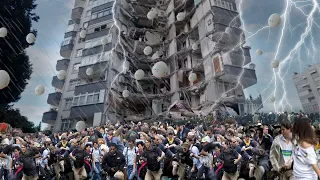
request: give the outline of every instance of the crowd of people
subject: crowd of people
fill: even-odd
[[[182,121],[172,125],[157,122],[151,123],[125,123],[107,124],[102,126],[88,128],[81,132],[70,132],[47,134],[41,132],[27,135],[8,133],[2,135],[0,151],[0,176],[6,180],[65,179],[87,179],[98,180],[103,179],[136,180],[156,180],[165,179],[196,180],[200,179],[217,180],[255,179],[260,180],[274,179],[287,180],[295,179],[302,180],[316,180],[320,175],[320,171],[318,166],[320,146],[319,141],[320,133],[319,126],[313,126],[311,120],[302,116],[291,121],[282,119],[277,125],[263,124],[259,120],[254,124],[242,126],[234,119],[230,118],[224,121],[213,121],[194,124]]]

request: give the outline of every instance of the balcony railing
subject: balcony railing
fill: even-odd
[[[57,118],[57,111],[51,110],[50,111],[43,113],[42,122],[45,123],[53,125],[55,121]]]

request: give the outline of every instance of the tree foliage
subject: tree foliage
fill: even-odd
[[[24,133],[32,133],[37,131],[35,126],[33,122],[28,121],[27,117],[21,115],[19,109],[13,109],[12,106],[9,106],[5,108],[0,108],[0,121],[3,122],[10,124],[13,128],[21,128]]]
[[[26,41],[26,37],[30,32],[34,32],[36,36],[36,30],[31,30],[32,20],[37,22],[39,18],[36,14],[32,12],[36,7],[35,0],[0,0],[0,27],[5,27],[8,31],[8,35],[4,38],[0,38],[0,70],[6,70],[9,74],[11,79],[10,83],[8,87],[0,90],[0,107],[4,108],[6,106],[10,103],[18,101],[21,97],[20,95],[25,88],[32,72],[32,68],[28,57],[24,51],[29,45]]]

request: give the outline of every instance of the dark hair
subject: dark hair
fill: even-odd
[[[92,144],[96,144],[94,143],[98,144],[98,140],[97,139],[93,139],[92,142]]]
[[[117,145],[114,143],[110,143],[110,147],[115,147],[117,150]]]
[[[284,121],[281,123],[281,127],[284,127],[286,129],[292,129],[292,124],[288,121]]]
[[[88,146],[92,147],[92,144],[88,143],[85,145],[85,148],[89,147]]]
[[[143,141],[138,141],[137,143],[137,147],[139,144],[144,147],[145,145]]]
[[[315,133],[310,124],[310,119],[306,118],[300,118],[295,121],[292,129],[292,133],[294,138],[298,138],[299,141],[304,141],[311,144],[316,144]]]

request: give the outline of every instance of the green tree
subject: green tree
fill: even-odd
[[[13,109],[12,106],[9,106],[5,108],[0,108],[0,118],[1,122],[4,122],[9,124],[14,128],[20,128],[25,133],[32,133],[37,131],[35,126],[33,122],[28,121],[27,117],[21,115],[19,109]]]
[[[0,38],[0,70],[6,70],[9,74],[11,79],[10,83],[8,87],[0,90],[0,107],[6,107],[9,103],[16,102],[21,98],[21,94],[25,88],[32,72],[32,68],[28,57],[24,51],[29,45],[26,41],[26,37],[31,31],[32,20],[37,22],[39,18],[36,14],[32,12],[36,7],[35,0],[0,0],[0,28],[3,27],[7,28],[9,34],[4,38]],[[36,34],[36,30],[32,30]]]
[[[38,126],[35,127],[38,132],[41,131],[41,126],[42,122],[40,120],[40,124],[39,122]]]

